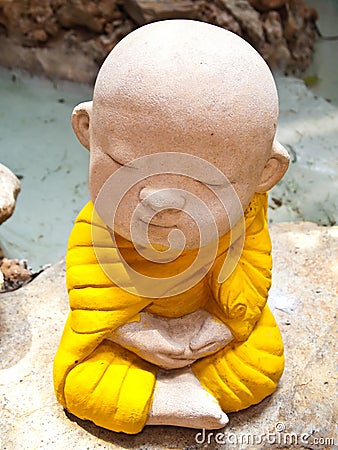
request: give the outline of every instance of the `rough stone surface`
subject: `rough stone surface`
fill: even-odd
[[[249,0],[251,5],[255,8],[260,11],[266,11],[268,10],[281,8],[287,4],[287,0]]]
[[[67,79],[84,82],[93,81],[96,75],[98,67],[112,48],[128,33],[139,26],[150,22],[170,18],[182,18],[195,19],[212,23],[233,31],[248,40],[263,56],[271,67],[278,66],[286,70],[304,70],[311,61],[315,37],[314,22],[317,18],[316,11],[307,6],[305,0],[149,0],[102,0],[98,1],[70,0],[0,0],[0,64],[10,68],[20,68],[36,74],[43,74],[53,79]]]
[[[280,448],[325,449],[337,448],[338,441],[335,435],[335,419],[337,412],[335,355],[337,344],[336,314],[337,310],[338,240],[338,228],[319,227],[312,223],[285,223],[272,226],[272,235],[274,247],[274,275],[270,303],[281,329],[285,346],[286,367],[277,392],[260,404],[238,413],[230,414],[230,424],[220,431],[219,440],[228,444],[215,442],[216,431],[212,436],[195,435],[200,431],[175,427],[146,427],[140,435],[132,436],[110,432],[66,414],[55,401],[52,384],[52,363],[68,309],[68,302],[65,286],[65,269],[62,261],[45,271],[30,284],[15,292],[2,294],[0,305],[1,319],[0,378],[2,449],[10,450],[25,449],[114,449],[119,448],[142,449],[181,449],[216,448],[257,449]]]
[[[16,202],[16,198],[20,191],[20,183],[18,179],[7,167],[0,163],[0,224],[6,220],[13,214]]]
[[[14,290],[21,287],[29,282],[32,278],[32,272],[27,266],[27,262],[23,260],[3,258],[2,261],[0,258],[0,276],[2,275],[2,283],[0,278],[0,291],[9,291]],[[3,287],[1,285],[3,282]]]
[[[124,8],[127,13],[137,24],[141,25],[158,20],[173,18],[198,19],[198,3],[191,0],[124,0]]]

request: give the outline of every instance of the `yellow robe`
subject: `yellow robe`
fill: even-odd
[[[71,309],[54,363],[54,384],[58,401],[74,415],[114,431],[129,433],[139,433],[145,425],[151,406],[156,380],[157,367],[107,339],[111,332],[124,324],[138,319],[138,313],[144,311],[167,317],[179,317],[193,312],[203,307],[232,330],[234,340],[221,350],[194,363],[192,369],[204,388],[214,395],[225,412],[237,411],[259,402],[275,390],[284,366],[282,341],[278,328],[266,302],[271,282],[271,244],[267,224],[267,194],[256,194],[245,213],[246,234],[243,251],[235,270],[223,284],[218,283],[218,276],[226,254],[227,236],[220,242],[218,256],[207,276],[187,292],[172,297],[157,299],[140,297],[127,292],[114,284],[99,264],[92,243],[92,226],[99,227],[102,234],[101,250],[107,254],[105,261],[118,274],[123,268],[108,230],[98,221],[92,225],[93,205],[90,201],[80,213],[70,236],[67,254],[67,284]],[[177,272],[176,263],[161,264],[145,263],[132,248],[132,244],[121,238],[119,242],[135,268],[153,274],[160,265],[164,276]],[[186,253],[179,260],[179,265],[187,266],[193,255]]]

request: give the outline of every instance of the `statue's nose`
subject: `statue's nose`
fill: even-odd
[[[185,199],[183,195],[175,189],[168,188],[164,189],[143,188],[140,192],[139,197],[141,201],[147,205],[152,209],[157,212],[166,209],[175,209],[182,210],[185,205]]]

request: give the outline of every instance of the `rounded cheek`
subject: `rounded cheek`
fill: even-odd
[[[230,227],[230,222],[234,222],[230,220],[229,221],[229,216],[228,212],[224,207],[223,205],[219,206],[218,204],[213,210],[213,218],[214,218],[217,229],[218,234],[218,238],[222,237],[224,235],[229,231]]]
[[[247,182],[249,183],[239,185],[235,190],[242,208],[243,212],[244,214],[244,212],[250,203],[254,196],[255,195],[257,183],[255,182]]]
[[[120,201],[118,206],[116,212],[114,219],[114,230],[119,234],[125,238],[131,241],[131,226],[134,212],[137,207],[139,203],[138,192],[140,190],[134,187],[126,192]]]
[[[89,188],[91,200],[92,200],[95,205],[95,203],[98,197],[100,191],[105,181],[97,180],[96,177],[91,177],[90,175],[89,180]]]
[[[91,198],[94,204],[101,190],[104,186],[107,181],[110,177],[117,169],[116,165],[106,157],[102,154],[93,150],[90,157],[89,180],[89,189]]]

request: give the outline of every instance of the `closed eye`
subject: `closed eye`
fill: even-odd
[[[129,162],[123,163],[114,158],[113,156],[108,153],[105,153],[106,157],[107,156],[113,161],[120,166],[122,167],[137,168],[133,166],[131,162]]]
[[[110,158],[110,159],[116,163],[121,166],[123,166],[125,165],[114,158],[114,157],[107,153],[104,154]]]
[[[209,182],[201,180],[195,180],[198,182],[202,184],[213,188],[216,187],[225,187],[232,183],[230,181],[228,182],[225,181],[220,183],[214,182]]]

